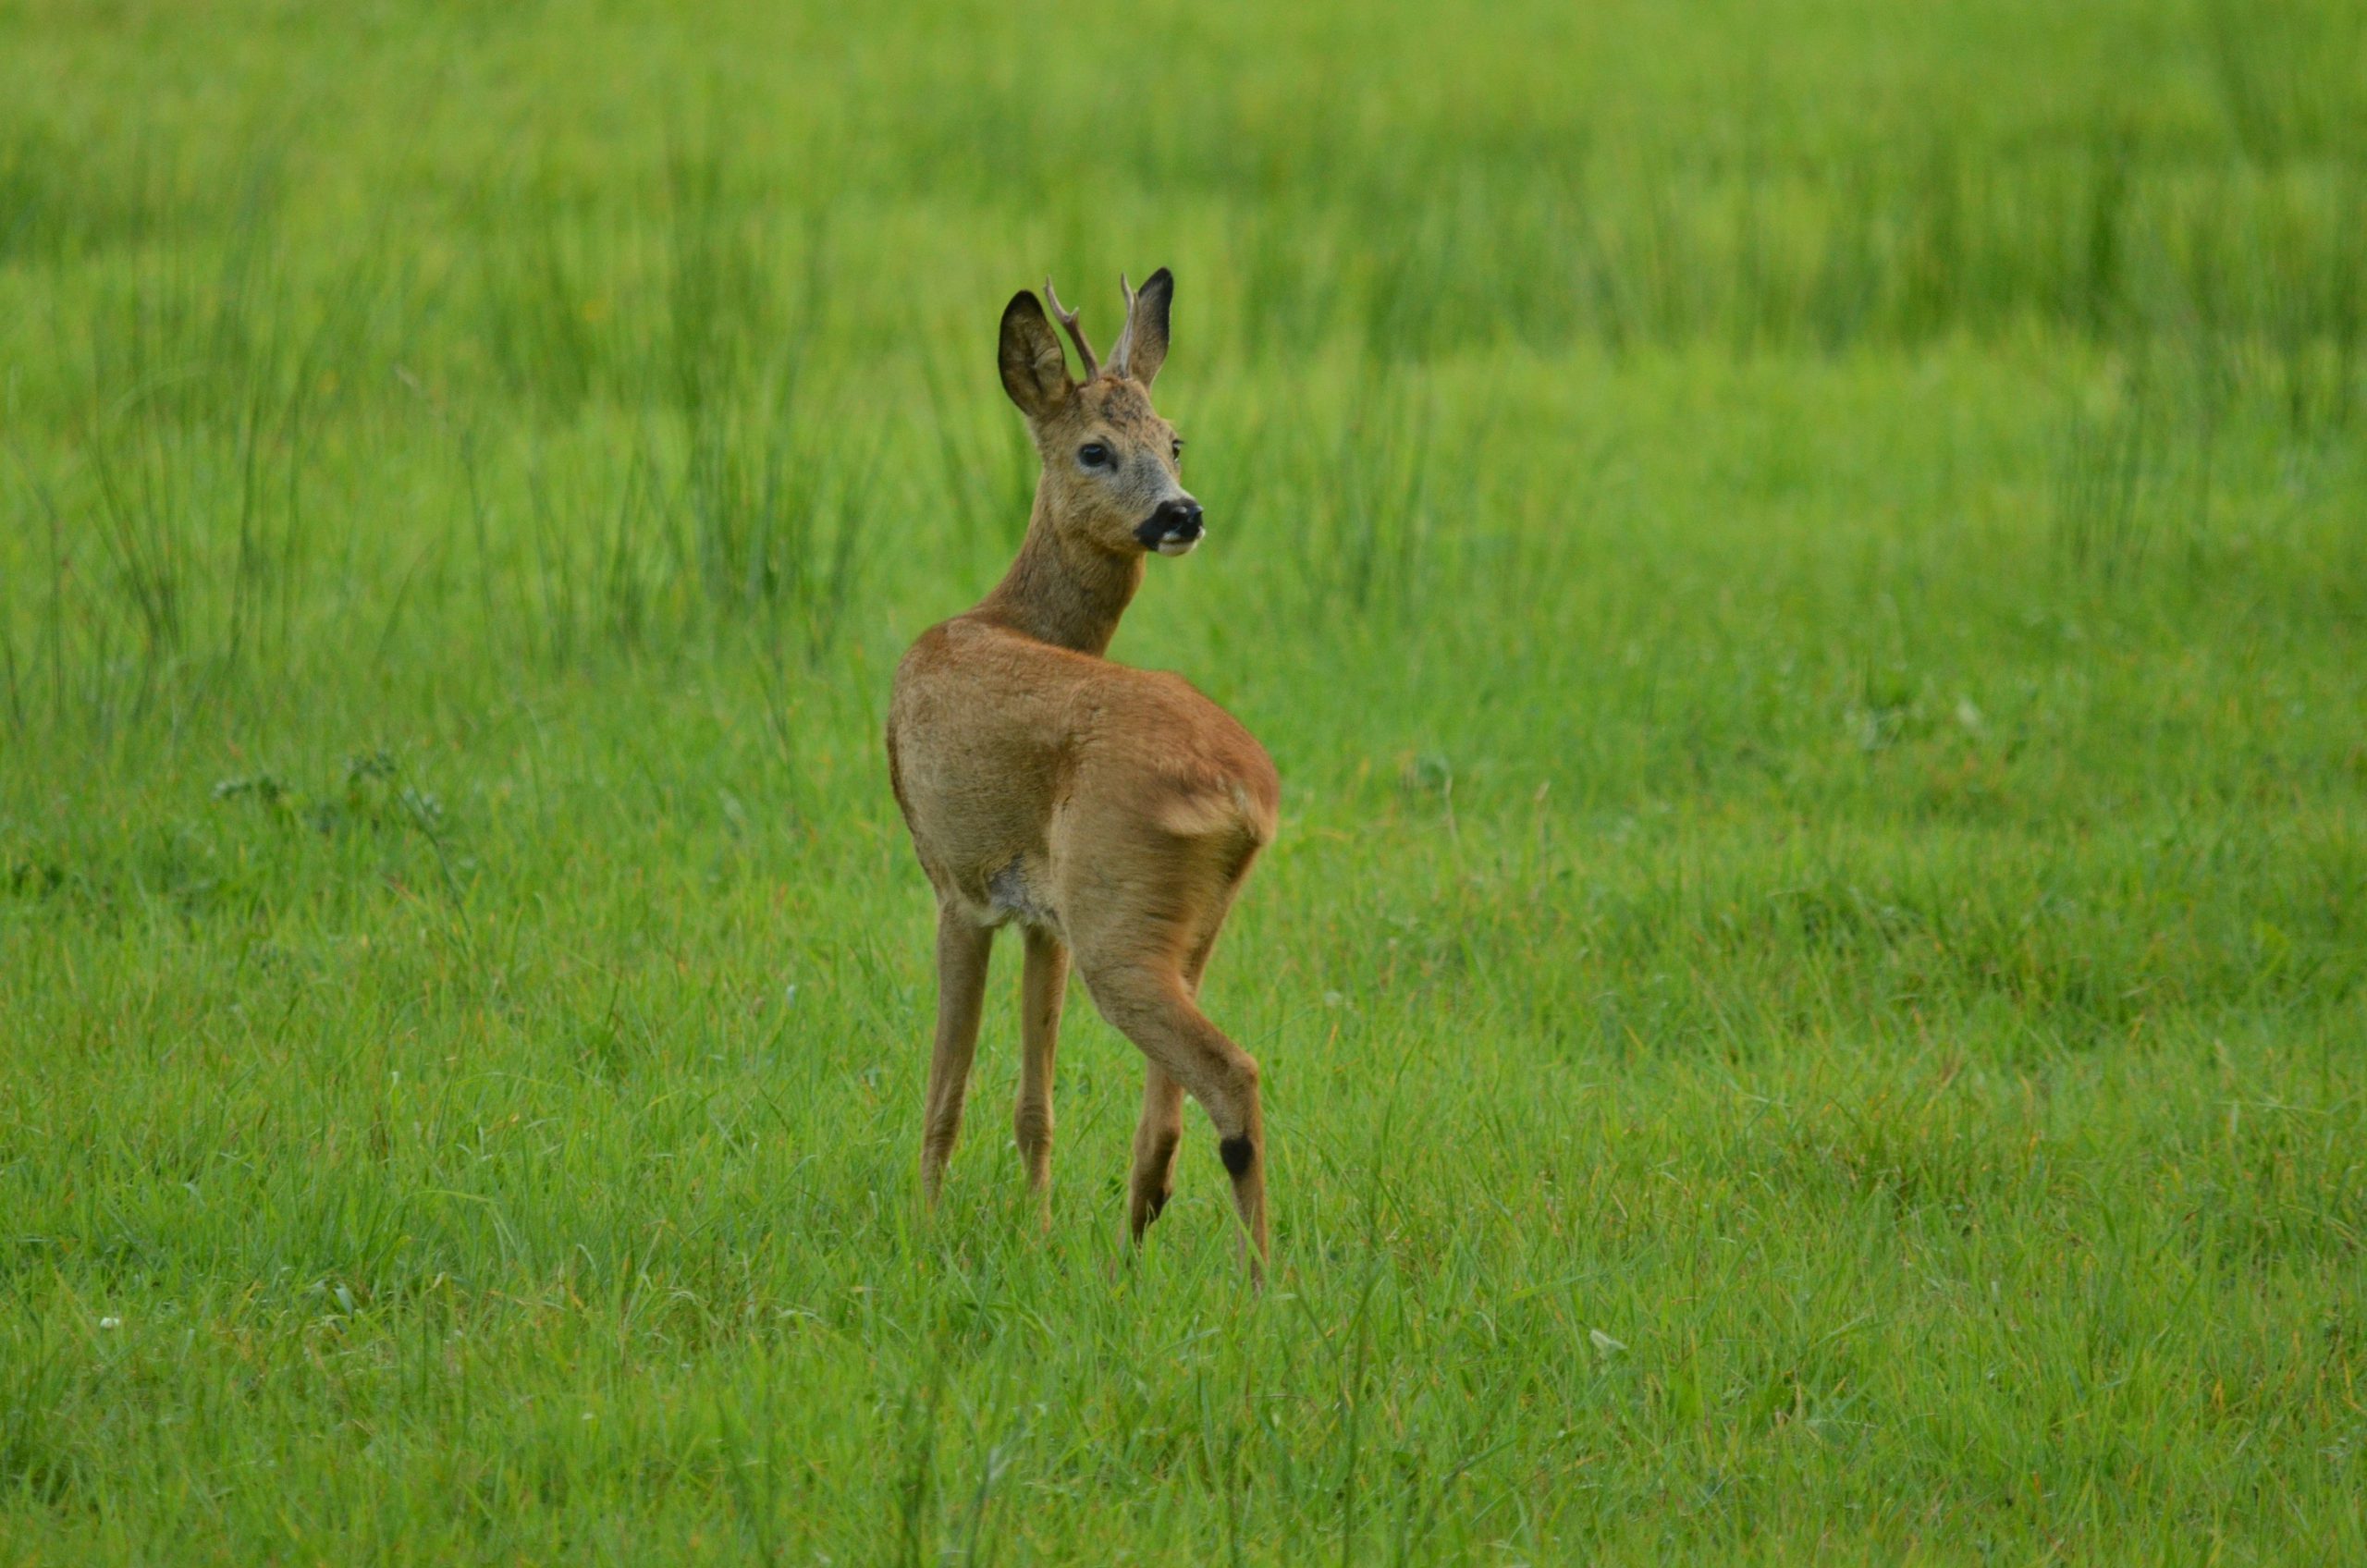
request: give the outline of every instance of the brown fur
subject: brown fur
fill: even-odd
[[[1032,293],[1016,296],[1005,312],[999,355],[1006,388],[1026,416],[1044,464],[1026,535],[1008,573],[976,607],[924,632],[899,666],[887,729],[891,778],[919,859],[938,895],[938,1015],[922,1151],[924,1191],[933,1206],[958,1132],[994,929],[1015,921],[1025,930],[1022,1086],[1013,1125],[1030,1182],[1049,1221],[1052,1064],[1063,990],[1071,960],[1099,1011],[1141,1049],[1149,1063],[1131,1186],[1130,1228],[1137,1239],[1171,1194],[1184,1092],[1201,1101],[1228,1148],[1237,1210],[1256,1269],[1267,1251],[1264,1139],[1257,1063],[1197,1010],[1198,981],[1224,917],[1257,851],[1275,835],[1280,783],[1265,751],[1233,718],[1176,675],[1122,667],[1101,657],[1142,579],[1147,550],[1137,533],[1162,505],[1195,504],[1182,487],[1175,432],[1152,408],[1148,387],[1166,354],[1171,280],[1163,268],[1129,300],[1129,320],[1104,372],[1072,383],[1059,341]],[[1090,466],[1078,454],[1091,442],[1108,459]],[[1090,349],[1064,312],[1089,367]]]

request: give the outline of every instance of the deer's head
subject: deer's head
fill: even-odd
[[[1048,279],[1046,295],[1079,354],[1083,379],[1072,380],[1059,338],[1035,293],[1023,290],[1012,299],[1001,318],[999,357],[1002,386],[1026,418],[1043,463],[1042,491],[1052,525],[1066,540],[1115,555],[1187,555],[1203,537],[1202,508],[1180,482],[1183,440],[1153,407],[1149,389],[1167,354],[1173,279],[1163,266],[1138,291],[1122,282],[1127,317],[1106,364],[1098,361],[1073,312],[1062,309]]]

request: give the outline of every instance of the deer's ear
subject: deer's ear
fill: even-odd
[[[1169,347],[1171,309],[1174,284],[1171,271],[1163,266],[1154,273],[1134,296],[1124,333],[1125,342],[1122,372],[1148,388],[1163,364]]]
[[[998,361],[1002,384],[1011,398],[1030,420],[1040,420],[1058,410],[1073,392],[1063,353],[1057,337],[1034,292],[1023,290],[1011,299],[1001,317]]]

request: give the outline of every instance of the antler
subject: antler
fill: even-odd
[[[1128,374],[1133,334],[1133,312],[1137,292],[1132,288],[1126,274],[1122,272],[1121,285],[1124,304],[1123,325],[1111,350],[1110,368],[1113,375],[1122,377]]]
[[[1084,382],[1092,382],[1098,374],[1099,368],[1096,355],[1083,331],[1076,312],[1064,309],[1058,299],[1051,278],[1048,276],[1045,294],[1053,313],[1074,345],[1082,364]]]

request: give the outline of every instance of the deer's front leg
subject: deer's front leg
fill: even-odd
[[[1022,992],[1022,1074],[1014,1115],[1015,1139],[1032,1192],[1038,1201],[1041,1223],[1049,1230],[1050,1220],[1050,1161],[1054,1124],[1052,1085],[1058,1033],[1069,970],[1068,949],[1052,934],[1029,925],[1026,929]]]
[[[968,919],[950,900],[940,902],[937,943],[938,986],[936,1035],[926,1096],[921,1169],[926,1201],[933,1209],[938,1197],[943,1172],[959,1135],[967,1084],[978,1033],[993,931]]]

